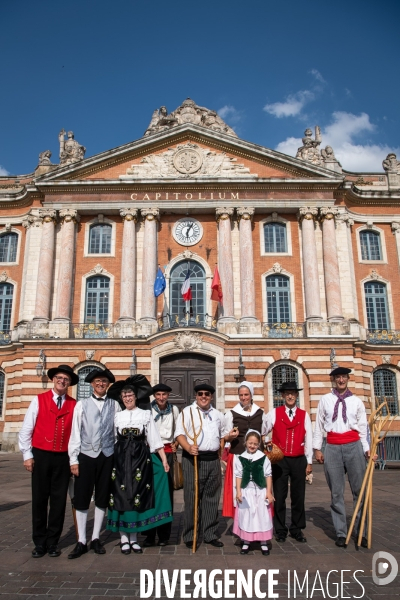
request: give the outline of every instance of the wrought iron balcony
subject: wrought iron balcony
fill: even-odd
[[[176,314],[170,314],[168,313],[158,319],[158,329],[161,331],[178,328],[187,327],[202,328],[215,331],[217,328],[217,321],[213,316],[206,314],[198,314],[196,315],[186,312],[180,315]]]
[[[392,330],[382,329],[384,330],[376,329],[371,330],[367,330],[366,335],[366,339],[367,343],[379,345],[380,344],[387,345],[391,345],[400,344],[400,330]]]
[[[301,338],[306,337],[305,323],[284,323],[262,323],[262,333],[263,337],[272,338]]]
[[[6,345],[10,343],[11,343],[11,332],[6,330],[2,330],[4,331],[0,331],[0,345]]]

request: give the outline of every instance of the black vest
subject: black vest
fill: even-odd
[[[257,430],[261,434],[263,416],[264,412],[260,407],[253,415],[249,417],[239,414],[232,410],[233,422],[233,427],[237,427],[239,430],[239,436],[231,442],[230,453],[237,455],[241,454],[245,451],[244,438],[249,429]]]

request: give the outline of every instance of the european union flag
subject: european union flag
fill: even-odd
[[[164,293],[166,286],[166,282],[165,277],[160,267],[159,266],[154,284],[154,293],[155,297],[157,297]]]

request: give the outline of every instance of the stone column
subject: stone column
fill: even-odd
[[[235,334],[236,332],[236,321],[234,315],[234,296],[233,273],[232,251],[231,228],[231,220],[234,210],[234,208],[216,208],[216,216],[219,228],[218,259],[218,267],[222,286],[223,298],[222,313],[218,321],[218,330],[229,334],[232,327],[232,323],[235,323]]]
[[[123,220],[122,258],[121,267],[120,305],[120,315],[119,320],[130,321],[135,321],[135,292],[136,270],[136,235],[137,209],[132,208],[120,209],[120,214]]]
[[[391,227],[392,231],[395,236],[396,245],[398,256],[398,260],[400,265],[400,223],[398,222],[392,222]]]
[[[343,319],[343,315],[341,295],[340,278],[336,239],[335,218],[339,211],[334,207],[327,207],[320,210],[322,224],[323,246],[323,257],[325,286],[327,309],[327,317],[329,321]]]
[[[35,310],[34,320],[39,321],[49,321],[50,317],[51,291],[52,291],[54,258],[56,210],[50,209],[39,209],[39,218],[43,220],[38,274],[38,281],[36,293]]]
[[[69,209],[60,210],[59,214],[62,220],[61,227],[61,247],[59,268],[58,275],[58,283],[56,305],[56,313],[55,320],[63,322],[69,322],[71,318],[72,294],[74,269],[75,247],[75,225],[80,219],[76,209]]]
[[[242,207],[237,209],[237,213],[239,222],[239,241],[240,263],[240,272],[241,316],[239,328],[241,333],[260,333],[260,324],[255,315],[255,295],[254,272],[253,246],[252,233],[252,218],[254,214],[254,207]]]
[[[315,225],[315,219],[318,213],[318,209],[314,207],[301,207],[298,214],[302,224],[302,251],[303,269],[305,305],[306,320],[321,319],[321,311],[320,296],[318,272],[317,255],[314,225]]]
[[[141,213],[144,218],[144,236],[143,259],[142,282],[141,313],[141,322],[146,327],[147,322],[147,328],[149,333],[155,331],[157,327],[156,314],[156,299],[154,295],[154,286],[157,270],[157,228],[159,217],[159,210],[155,208],[142,209]]]

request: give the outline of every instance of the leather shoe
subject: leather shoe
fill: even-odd
[[[159,540],[158,545],[158,546],[163,547],[167,546],[169,542],[168,540]]]
[[[243,555],[247,555],[249,553],[250,547],[249,545],[245,545],[245,547],[242,546],[241,551],[240,549],[240,554]]]
[[[185,542],[186,547],[190,549],[194,548],[193,547],[193,541],[189,541],[191,542]]]
[[[346,547],[346,538],[344,537],[337,537],[336,542],[335,540],[335,545],[339,547]]]
[[[366,548],[368,548],[368,541],[366,537],[362,537],[361,543],[361,547]]]
[[[145,547],[151,547],[155,546],[155,539],[147,538],[146,538],[143,543],[142,546]]]
[[[204,542],[215,547],[220,548],[224,546],[223,542],[217,539],[215,539],[209,542]]]
[[[58,557],[61,555],[61,551],[59,549],[57,545],[52,545],[48,547],[48,555],[51,557]]]
[[[292,538],[301,543],[306,543],[307,541],[307,540],[304,536],[301,531],[300,532],[294,535],[291,535]]]
[[[136,543],[138,542],[135,542],[131,543],[131,548],[134,553],[138,554],[142,554],[143,552],[142,548]]]
[[[269,553],[269,549],[265,550],[261,550],[262,555],[267,556],[269,556],[270,552]]]
[[[32,557],[35,558],[39,558],[43,557],[46,553],[46,549],[43,546],[39,545],[38,546],[34,546],[36,547],[32,550]]]
[[[99,539],[98,538],[96,539],[91,541],[89,548],[89,550],[94,550],[95,553],[98,554],[102,555],[106,553],[106,551]]]
[[[127,555],[131,554],[131,548],[129,543],[123,543],[125,544],[121,544],[121,553],[125,555]]]
[[[68,555],[68,559],[75,559],[80,557],[88,552],[87,544],[83,544],[80,542],[78,542],[72,552]]]
[[[277,542],[282,543],[284,543],[286,540],[286,536],[285,536],[282,534],[278,534],[275,538]]]

